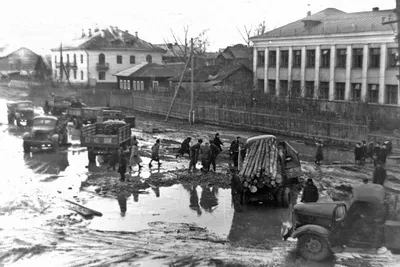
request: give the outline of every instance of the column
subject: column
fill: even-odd
[[[264,68],[264,93],[269,93],[268,82],[268,73],[269,57],[269,51],[268,46],[266,49],[265,47],[265,52],[264,59],[265,57]]]
[[[291,90],[292,86],[292,69],[293,53],[293,47],[289,47],[288,54],[288,90]]]
[[[346,101],[350,100],[351,94],[351,78],[350,80],[351,74],[351,67],[352,53],[352,49],[351,45],[348,45],[346,49],[346,61],[345,86],[345,99]]]
[[[367,99],[367,80],[368,62],[368,45],[364,45],[363,48],[363,59],[362,70],[362,74],[361,93],[361,100],[364,101]]]
[[[306,60],[306,48],[305,46],[301,48],[301,68],[300,72],[301,80],[301,88],[304,88],[305,82],[305,78]],[[302,96],[303,98],[304,96],[304,91],[303,89]]]
[[[281,48],[277,47],[276,52],[276,96],[279,96],[280,94],[280,49]]]
[[[319,93],[319,80],[320,64],[321,50],[319,44],[315,49],[315,62],[314,79],[314,98],[317,99],[318,99]]]
[[[335,98],[335,70],[336,62],[335,64],[336,56],[336,50],[334,45],[332,45],[330,49],[330,73],[329,92],[329,100],[334,100]]]
[[[257,87],[257,62],[258,64],[257,59],[257,49],[255,46],[253,49],[253,74],[254,72],[253,78],[253,82],[256,89]]]
[[[380,59],[379,78],[379,94],[378,98],[379,104],[384,104],[385,102],[385,90],[386,92],[385,83],[385,79],[386,61],[387,53],[386,44],[381,44],[380,51]]]

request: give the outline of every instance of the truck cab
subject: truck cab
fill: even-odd
[[[26,126],[32,126],[32,121],[34,117],[34,103],[31,101],[18,101],[14,102],[8,102],[7,105],[8,119],[8,123],[13,125],[16,121],[17,126],[21,126],[21,122],[24,121],[26,122]]]

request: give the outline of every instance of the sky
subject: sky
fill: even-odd
[[[46,0],[31,0],[7,1],[3,0],[0,6],[2,11],[0,17],[0,47],[6,44],[17,47],[25,46],[40,54],[46,54],[50,48],[56,47],[64,40],[69,40],[81,35],[83,29],[87,32],[89,28],[94,28],[96,24],[101,28],[105,28],[110,25],[133,33],[137,31],[140,38],[154,44],[162,44],[166,42],[173,42],[172,31],[179,37],[183,39],[185,26],[189,27],[188,37],[196,37],[202,30],[207,30],[207,34],[210,45],[207,50],[212,52],[230,45],[244,42],[239,32],[244,33],[244,26],[255,29],[260,22],[265,21],[267,31],[305,17],[308,11],[315,13],[329,7],[337,8],[345,12],[353,12],[370,11],[374,7],[378,7],[382,10],[395,8],[395,0],[275,0],[202,0],[198,1],[182,0],[171,0],[167,1],[155,0],[115,0],[111,1],[97,0],[68,0],[64,1]]]

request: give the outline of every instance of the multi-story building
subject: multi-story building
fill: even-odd
[[[347,13],[333,8],[329,8],[312,15],[308,12],[307,17],[250,39],[254,43],[253,68],[255,75],[255,82],[265,93],[274,94],[278,96],[295,95],[309,98],[324,99],[335,101],[367,101],[372,103],[395,105],[400,105],[400,97],[397,78],[398,71],[397,60],[398,55],[395,40],[396,25],[382,25],[383,19],[393,20],[397,17],[392,10],[380,10],[376,8],[368,12]]]
[[[156,63],[161,63],[164,50],[151,44],[139,38],[137,34],[133,35],[127,31],[123,31],[115,27],[109,27],[102,30],[95,29],[92,34],[91,30],[86,34],[82,33],[81,38],[75,39],[68,42],[63,42],[59,47],[52,49],[52,56],[53,76],[55,80],[65,81],[68,75],[70,83],[88,83],[90,79],[97,79],[97,87],[103,87],[114,86],[118,80],[113,74],[130,67],[143,62]],[[61,55],[63,64],[61,65]],[[59,67],[63,65],[64,69]]]

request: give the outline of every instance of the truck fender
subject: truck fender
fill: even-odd
[[[325,228],[318,225],[308,224],[310,225],[305,225],[298,228],[292,233],[291,237],[293,238],[297,238],[304,234],[311,233],[319,235],[327,239],[330,246],[330,241],[329,237],[331,236],[331,231]]]

